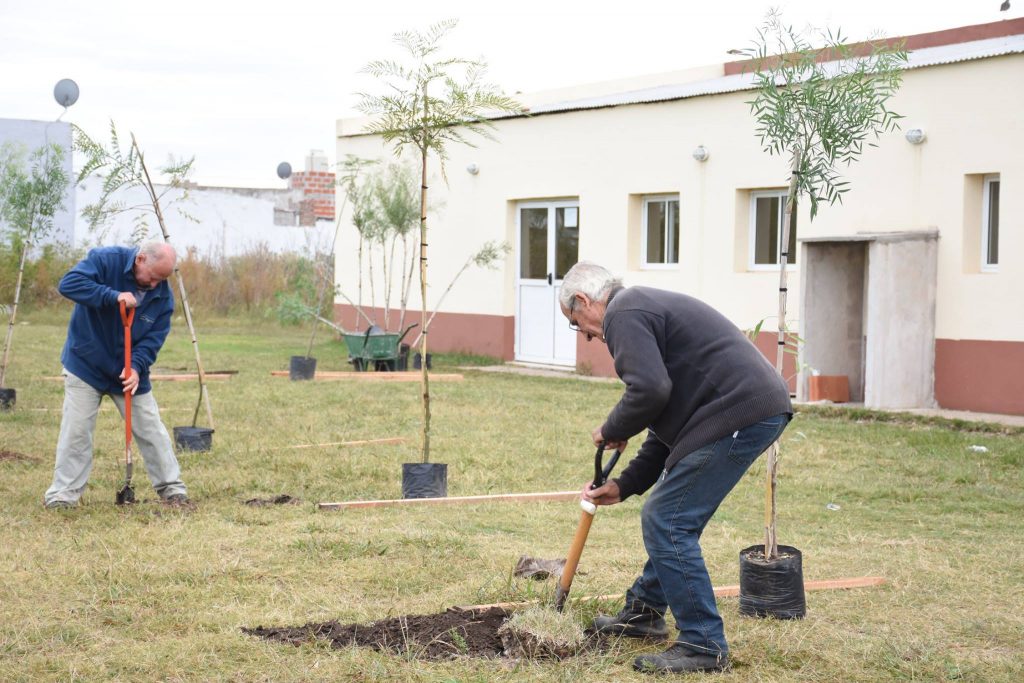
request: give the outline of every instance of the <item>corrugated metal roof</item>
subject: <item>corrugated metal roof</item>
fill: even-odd
[[[600,96],[539,105],[530,109],[529,114],[535,115],[677,100],[706,95],[736,92],[753,88],[753,74],[737,74],[689,83],[673,84]],[[1024,35],[1008,36],[915,50],[908,54],[908,62],[904,69],[913,69],[994,57],[1002,55],[1024,53]],[[514,119],[517,115],[493,117]]]

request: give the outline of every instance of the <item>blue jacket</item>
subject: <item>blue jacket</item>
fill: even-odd
[[[61,359],[65,369],[99,391],[114,394],[124,393],[119,375],[124,370],[124,328],[117,299],[120,292],[131,292],[139,297],[132,267],[139,248],[117,247],[95,248],[60,280],[58,289],[62,295],[75,302]],[[149,371],[170,330],[170,322],[174,307],[174,299],[168,282],[164,281],[152,290],[144,292],[144,298],[135,311],[132,329],[132,367],[136,369],[140,379],[137,395],[151,391]]]

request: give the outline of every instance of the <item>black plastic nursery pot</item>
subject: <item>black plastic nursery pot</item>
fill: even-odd
[[[213,429],[200,427],[183,426],[181,427],[173,427],[173,432],[175,444],[178,450],[197,451],[209,451],[212,446],[212,441]]]
[[[416,370],[422,369],[422,354],[418,352],[414,354],[413,363]],[[428,352],[426,355],[426,365],[427,369],[432,369],[432,354]]]
[[[316,358],[304,356],[290,356],[289,378],[293,381],[302,380],[313,380],[316,368]]]
[[[438,498],[447,496],[447,464],[435,463],[402,463],[402,497],[406,499],[413,498]]]
[[[0,388],[0,410],[11,410],[14,408],[16,401],[16,390],[12,388]]]
[[[407,371],[409,358],[410,347],[408,344],[402,343],[400,346],[399,354],[397,360],[395,369],[399,371]]]
[[[802,553],[792,546],[778,545],[779,556],[769,561],[764,560],[764,545],[754,545],[740,551],[740,588],[739,611],[743,616],[772,617],[778,619],[792,619],[803,618],[806,613],[806,605],[802,567]]]

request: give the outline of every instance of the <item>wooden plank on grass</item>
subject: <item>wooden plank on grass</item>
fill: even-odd
[[[345,371],[324,371],[315,373],[314,380],[354,380],[385,383],[390,382],[421,382],[421,372],[367,372]],[[430,381],[462,381],[464,375],[453,373],[429,373]],[[271,375],[277,377],[289,377],[289,371],[271,371]]]
[[[852,577],[846,578],[810,581],[805,581],[804,585],[805,591],[837,590],[872,587],[886,584],[887,580],[883,577]],[[457,606],[456,609],[467,611],[485,610],[491,608],[514,609],[536,604],[538,600],[507,602],[477,605]],[[738,584],[713,588],[715,597],[738,597],[741,591]],[[573,599],[577,601],[610,601],[623,598],[623,593],[595,596],[584,596]]]
[[[274,447],[267,450],[315,448],[324,447],[346,447],[373,444],[392,444],[403,443],[406,439],[403,437],[391,437],[387,438],[347,441],[308,444],[302,444]]]
[[[198,380],[198,374],[163,374],[159,375],[150,375],[150,381],[193,381]],[[206,373],[205,378],[211,380],[226,380],[231,378],[232,374],[220,374]],[[42,379],[53,381],[64,381],[65,376],[46,376]]]
[[[319,504],[319,510],[337,510],[355,508],[419,505],[434,505],[495,502],[524,502],[547,501],[561,501],[579,499],[581,494],[580,490],[570,491],[534,493],[482,495],[457,497],[399,499],[340,502]]]

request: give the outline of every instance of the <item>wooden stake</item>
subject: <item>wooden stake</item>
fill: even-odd
[[[804,585],[805,591],[837,590],[880,586],[886,584],[887,580],[883,577],[852,577],[838,579],[809,581],[805,581]],[[491,608],[514,609],[538,603],[538,599],[529,601],[507,602],[477,605],[457,606],[456,609],[467,611],[485,610]],[[740,590],[739,584],[713,588],[716,597],[738,597]],[[623,593],[614,594],[595,596],[583,596],[575,599],[579,601],[609,601],[623,598]]]
[[[323,503],[318,504],[320,510],[339,510],[353,508],[379,507],[413,505],[436,505],[470,503],[555,501],[578,500],[581,494],[579,490],[571,491],[535,493],[482,495],[457,497],[405,499],[397,499]]]

